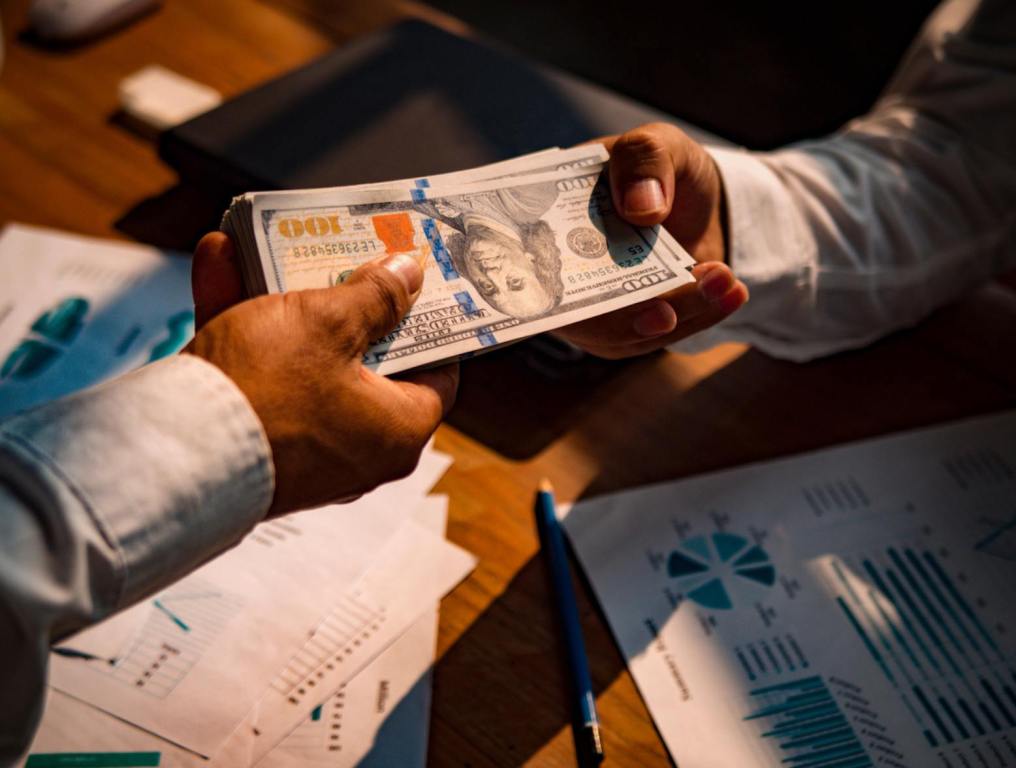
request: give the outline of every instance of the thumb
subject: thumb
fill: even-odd
[[[196,247],[192,263],[192,291],[195,308],[196,329],[200,329],[209,321],[222,312],[243,299],[244,295],[240,274],[235,259],[233,246],[230,239],[222,232],[213,232],[204,236]]]
[[[358,346],[365,350],[370,342],[385,335],[398,325],[420,293],[423,283],[423,269],[417,258],[410,254],[404,253],[390,256],[361,266],[338,289],[342,296],[343,323],[351,327],[357,335]]]
[[[675,127],[664,124],[650,124],[632,130],[620,136],[613,142],[609,166],[611,187],[616,208],[626,221],[639,226],[650,226],[662,223],[667,219],[674,201],[675,176],[679,176],[684,162],[683,133]]]

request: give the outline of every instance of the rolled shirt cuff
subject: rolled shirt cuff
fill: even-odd
[[[812,356],[815,350],[805,350],[793,337],[792,330],[780,328],[786,319],[795,316],[802,305],[813,301],[813,267],[816,246],[795,202],[777,174],[759,155],[740,148],[706,147],[720,171],[727,203],[728,227],[727,255],[731,269],[749,288],[750,300],[735,313],[714,327],[671,346],[675,352],[697,352],[723,342],[734,341],[752,344],[778,357],[802,359]]]
[[[240,389],[217,367],[193,355],[181,354],[155,363],[104,384],[13,417],[0,425],[0,438],[22,476],[20,486],[38,489],[66,508],[77,507],[90,517],[110,554],[114,573],[92,574],[100,614],[122,607],[169,583],[240,540],[268,511],[274,492],[274,473],[269,443],[259,419]]]

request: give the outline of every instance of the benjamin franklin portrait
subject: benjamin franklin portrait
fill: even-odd
[[[439,220],[458,231],[447,239],[446,246],[456,271],[470,282],[487,303],[502,313],[522,319],[536,318],[550,313],[562,300],[561,255],[551,227],[540,219],[555,202],[558,192],[554,183],[542,183],[420,201],[413,205],[418,211]]]

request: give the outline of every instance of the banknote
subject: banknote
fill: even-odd
[[[384,375],[461,358],[642,301],[691,281],[692,259],[663,228],[634,228],[614,212],[601,149],[597,146],[538,155],[497,167],[426,179],[321,190],[253,194],[235,202],[224,224],[236,238],[249,289],[256,293],[328,287],[342,283],[359,265],[387,254],[412,253],[425,268],[422,294],[397,328],[370,346],[363,363]]]
[[[562,170],[605,162],[609,156],[601,144],[595,143],[567,149],[551,148],[487,165],[448,173],[342,187],[344,191],[354,191],[386,189],[427,188],[437,184],[445,186],[527,174]],[[269,292],[263,273],[255,267],[259,260],[255,258],[257,246],[253,229],[252,207],[254,199],[266,193],[248,193],[234,199],[223,218],[221,228],[239,244],[246,290],[252,296]],[[312,189],[275,192],[279,199],[320,193],[328,194],[339,188]]]

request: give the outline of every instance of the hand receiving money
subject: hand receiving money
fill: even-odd
[[[638,226],[662,225],[699,262],[691,271],[697,282],[614,312],[598,316],[558,330],[556,335],[598,356],[616,360],[654,351],[715,325],[742,306],[748,300],[748,291],[725,263],[726,244],[722,221],[722,188],[719,173],[707,152],[677,127],[665,124],[651,124],[603,141],[610,153],[609,172],[613,198],[622,218]]]
[[[636,304],[692,282],[693,259],[664,228],[633,226],[616,214],[605,171],[606,151],[597,144],[566,150],[552,150],[469,171],[435,177],[364,186],[289,192],[250,193],[235,200],[224,218],[223,227],[236,244],[246,290],[251,295],[334,286],[343,282],[360,264],[386,254],[411,254],[426,268],[421,295],[399,326],[370,345],[363,363],[379,373],[388,374],[457,359]]]

